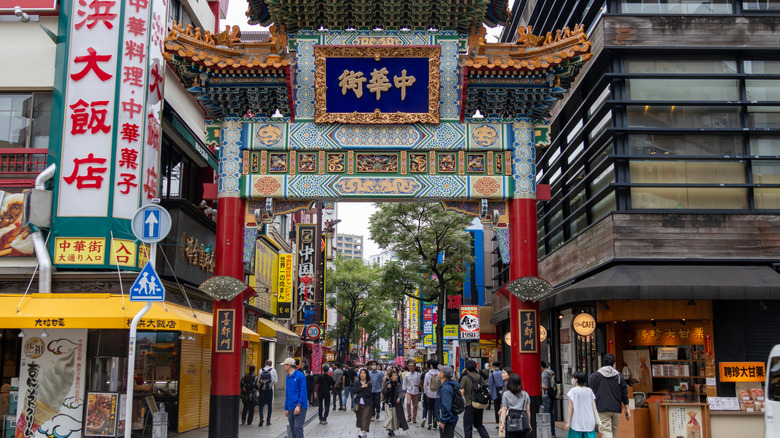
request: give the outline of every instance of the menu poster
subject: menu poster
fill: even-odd
[[[117,422],[118,394],[114,393],[90,393],[88,399],[87,414],[85,432],[84,436],[114,436]]]
[[[22,341],[22,350],[20,366],[18,413],[15,438],[77,437],[81,437],[85,387],[85,364],[87,329],[51,329],[44,335],[43,329],[25,329]]]

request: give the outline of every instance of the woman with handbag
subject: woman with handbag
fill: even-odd
[[[385,381],[385,385],[382,390],[382,395],[385,403],[386,421],[384,427],[388,432],[388,436],[395,436],[395,430],[402,429],[405,431],[409,429],[403,408],[403,393],[402,384],[399,380],[399,376],[398,372],[393,370],[389,372],[389,378]]]
[[[581,372],[574,372],[572,378],[572,383],[574,387],[568,391],[567,396],[570,400],[568,412],[567,422],[564,429],[568,431],[567,438],[596,438],[596,426],[601,423],[596,406],[595,399],[595,395],[591,389],[586,386],[587,382],[587,377],[585,373]]]
[[[530,421],[530,397],[522,388],[521,377],[517,374],[510,374],[502,395],[500,417],[501,415],[501,422],[499,426],[499,436],[504,436],[507,438],[525,438],[527,433],[531,432]]]
[[[370,378],[366,369],[364,368],[358,372],[358,378],[353,385],[352,391],[356,402],[353,406],[356,413],[356,427],[359,429],[358,438],[365,438],[368,434],[373,414],[372,389]]]

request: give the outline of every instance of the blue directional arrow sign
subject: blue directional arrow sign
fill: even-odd
[[[146,243],[155,243],[164,239],[169,233],[171,226],[171,218],[166,209],[161,206],[154,204],[149,204],[137,210],[131,222],[132,231],[136,238]]]
[[[130,289],[130,301],[164,301],[165,294],[165,290],[158,276],[151,263],[147,262]]]

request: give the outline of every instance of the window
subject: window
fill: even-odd
[[[676,183],[687,184],[726,184],[745,183],[745,161],[668,161],[664,160],[644,161],[635,160],[630,162],[630,178],[632,183],[643,183],[672,184]]]
[[[780,184],[780,161],[761,161],[759,162],[753,162],[752,165],[753,182],[759,184]]]
[[[767,129],[776,129],[780,128],[780,107],[772,107],[750,106],[748,109],[748,128]]]
[[[776,136],[771,136],[751,135],[750,140],[750,155],[767,156],[780,156],[780,137]]]
[[[597,193],[605,187],[611,183],[615,181],[614,172],[614,164],[611,164],[600,174],[590,183],[590,189],[593,194]]]
[[[597,125],[592,127],[592,128],[588,134],[588,141],[592,141],[596,138],[609,126],[611,126],[612,118],[612,112],[610,109],[598,123]]]
[[[51,93],[29,93],[25,94],[0,94],[0,148],[35,148],[48,149],[52,99]]]
[[[630,191],[632,208],[637,209],[737,209],[742,210],[747,209],[747,188],[724,188],[720,187],[714,188],[686,187],[632,187]]]
[[[780,74],[780,61],[744,61],[744,69],[746,74]],[[777,4],[780,6],[780,3]]]
[[[628,142],[629,154],[634,155],[690,155],[713,156],[740,155],[745,154],[741,136],[735,135],[675,135],[653,134],[636,134],[628,136]]]
[[[660,128],[683,128],[694,129],[705,128],[720,129],[741,127],[738,108],[730,107],[669,106],[647,106],[627,106],[627,123],[629,127]],[[780,127],[780,108],[778,106],[777,123]]]
[[[780,101],[780,80],[752,80],[750,79],[745,81],[747,101]]]
[[[655,100],[686,101],[712,101],[739,100],[738,80],[718,79],[626,79],[627,98],[631,100]]]
[[[571,142],[583,128],[583,121],[581,118],[577,123],[572,129],[570,133],[567,135],[566,140],[567,143],[571,143]]]
[[[780,10],[780,1],[776,0],[754,0],[750,1],[743,1],[742,5],[744,11],[775,11]]]
[[[733,5],[727,0],[715,0],[711,1],[701,0],[622,0],[621,4],[623,13],[630,14],[694,14],[698,15],[719,14],[729,14],[733,13]]]
[[[615,195],[614,192],[611,192],[601,200],[594,205],[590,210],[591,215],[593,224],[610,213],[616,209]]]
[[[611,86],[607,85],[601,94],[591,106],[586,113],[589,119],[601,106],[611,95]]]
[[[666,59],[651,60],[643,59],[628,59],[625,64],[626,72],[633,73],[648,73],[671,74],[687,73],[696,74],[712,74],[725,73],[730,74],[737,73],[737,65],[736,61],[726,60],[688,60]]]
[[[754,188],[754,194],[755,208],[759,210],[768,210],[766,209],[776,210],[780,209],[780,188]]]

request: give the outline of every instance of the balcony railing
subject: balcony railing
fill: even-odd
[[[33,176],[43,171],[47,165],[47,159],[48,149],[43,149],[6,148],[8,149],[0,149],[0,177],[29,175]]]

